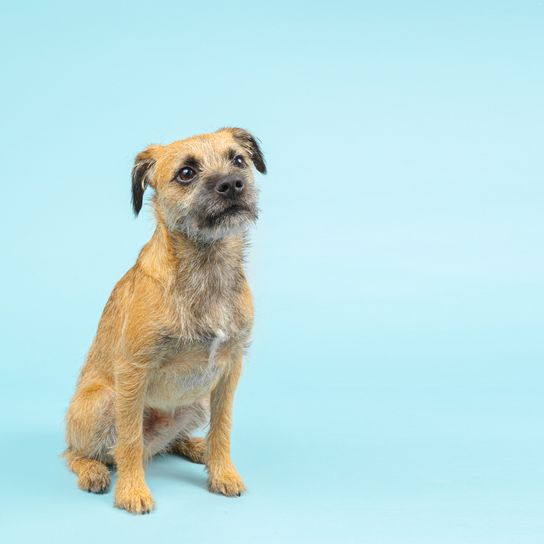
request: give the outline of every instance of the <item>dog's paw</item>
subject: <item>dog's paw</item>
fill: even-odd
[[[99,466],[95,466],[92,471],[87,471],[79,474],[78,481],[78,487],[83,490],[94,493],[103,493],[107,491],[110,485],[111,479],[110,473],[106,466],[101,467]]]
[[[185,457],[194,463],[205,464],[206,452],[206,441],[204,438],[194,437],[189,437],[181,440],[175,444],[172,451],[176,454]]]
[[[210,474],[208,480],[208,487],[209,491],[227,496],[240,496],[246,489],[241,478],[234,468],[214,474]]]
[[[151,512],[154,507],[154,502],[149,490],[145,484],[135,485],[126,484],[124,485],[118,483],[116,488],[115,501],[115,506],[135,514],[145,514]]]

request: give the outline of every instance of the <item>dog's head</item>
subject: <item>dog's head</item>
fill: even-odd
[[[243,232],[252,222],[256,221],[258,212],[257,203],[258,191],[253,178],[251,163],[261,173],[266,173],[266,167],[261,150],[255,138],[245,130],[238,128],[225,128],[213,133],[196,136],[166,145],[152,145],[137,155],[132,174],[132,201],[134,212],[137,216],[142,207],[144,191],[150,185],[155,191],[154,201],[157,213],[170,230],[180,232],[194,239],[209,241],[217,240],[229,235]]]

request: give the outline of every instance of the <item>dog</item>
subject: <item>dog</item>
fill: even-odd
[[[145,480],[144,465],[149,458],[161,452],[173,453],[207,466],[209,491],[229,496],[239,496],[246,489],[231,459],[230,446],[232,404],[253,324],[253,302],[244,271],[244,254],[247,243],[247,230],[258,218],[258,191],[251,168],[265,175],[266,165],[259,143],[248,131],[238,128],[224,128],[215,132],[192,137],[166,145],[151,145],[137,155],[132,173],[132,204],[136,217],[142,208],[144,192],[149,185],[154,191],[152,202],[156,219],[156,231],[141,251],[135,264],[116,285],[105,307],[66,415],[66,449],[64,456],[70,469],[76,474],[81,489],[96,493],[106,492],[110,484],[110,466],[116,466],[115,506],[133,513],[149,513],[154,507],[154,501]],[[209,423],[206,438],[192,437],[192,432]]]

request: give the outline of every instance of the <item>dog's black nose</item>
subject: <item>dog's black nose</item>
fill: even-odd
[[[223,179],[218,182],[215,187],[215,191],[225,198],[234,198],[239,195],[243,191],[244,187],[244,182],[240,179]]]

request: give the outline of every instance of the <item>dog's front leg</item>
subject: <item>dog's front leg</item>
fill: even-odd
[[[242,361],[242,353],[235,355],[228,369],[212,392],[211,399],[210,427],[207,439],[207,452],[206,461],[208,472],[208,486],[210,491],[230,496],[238,496],[246,489],[231,460],[230,446],[232,407],[235,391],[241,371]]]
[[[132,365],[126,361],[120,361],[117,365],[115,377],[115,410],[117,437],[117,441],[114,455],[117,467],[118,475],[115,494],[115,505],[133,513],[146,513],[152,510],[154,502],[145,481],[144,468],[143,419],[145,392],[147,383],[145,365]]]

